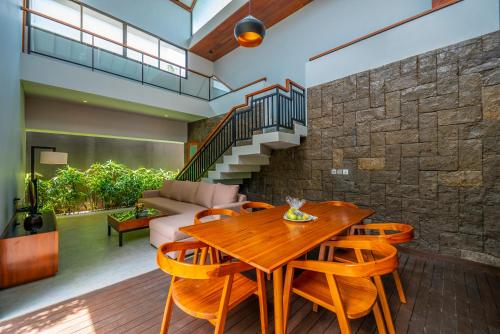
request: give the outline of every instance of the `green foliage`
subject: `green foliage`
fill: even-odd
[[[151,216],[160,214],[159,213],[159,211],[155,209],[143,209],[139,211],[135,210],[129,210],[122,212],[114,213],[110,215],[117,220],[117,221],[122,222],[132,219],[132,218],[145,217]]]
[[[133,170],[124,165],[111,161],[104,163],[94,163],[85,172],[69,166],[57,170],[56,175],[47,181],[37,174],[39,205],[42,211],[53,210],[57,213],[68,213],[86,210],[108,209],[133,206],[144,190],[157,189],[161,187],[164,179],[174,179],[179,171],[166,171],[162,169],[151,169],[141,168]],[[24,180],[27,186],[30,176],[29,172]]]

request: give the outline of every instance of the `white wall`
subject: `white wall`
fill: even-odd
[[[24,129],[23,96],[19,79],[20,73],[19,55],[21,51],[21,12],[19,8],[22,0],[2,0],[0,4],[0,128],[0,232],[2,232],[13,214],[13,199],[22,194],[22,183],[24,171]]]
[[[415,55],[453,44],[498,30],[500,22],[499,13],[499,0],[466,0],[435,12],[368,39],[355,44],[310,62],[306,66],[306,85],[309,87],[341,78],[351,74],[360,72]]]
[[[207,101],[183,95],[140,83],[113,75],[98,71],[92,71],[85,67],[46,57],[32,54],[22,54],[21,78],[24,80],[51,86],[59,87],[72,90],[150,106],[160,108],[191,114],[204,117],[209,117],[213,116]],[[78,77],[78,81],[73,79]]]
[[[32,96],[28,96],[26,100],[25,115],[27,129],[66,133],[113,137],[123,137],[164,141],[187,142],[187,123],[183,122],[114,110],[100,107]]]
[[[261,81],[252,85],[240,90],[220,97],[216,99],[209,102],[210,107],[214,115],[220,115],[229,112],[234,106],[245,103],[245,95],[254,92],[263,88],[267,86],[267,81]]]
[[[253,49],[240,47],[215,62],[215,73],[233,86],[238,86],[262,76],[267,76],[270,83],[283,83],[287,77],[303,84],[305,83],[305,64],[308,60],[312,56],[410,16],[431,8],[431,0],[316,0],[269,29],[262,45]]]

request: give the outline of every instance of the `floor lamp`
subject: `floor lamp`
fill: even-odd
[[[40,154],[40,164],[58,165],[62,165],[67,164],[68,153],[62,152],[56,152],[56,147],[36,146],[31,146],[31,156],[30,154],[31,162],[31,181],[29,190],[30,204],[30,214],[34,215],[38,214],[38,192],[37,179],[35,173],[35,150],[44,150]]]

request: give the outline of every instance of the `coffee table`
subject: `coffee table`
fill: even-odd
[[[119,233],[119,247],[122,247],[123,243],[123,234],[128,232],[142,229],[149,228],[149,224],[150,220],[161,217],[167,216],[167,214],[163,212],[156,210],[152,210],[148,212],[146,216],[138,216],[134,215],[136,209],[133,209],[128,211],[117,213],[107,215],[108,229],[108,236],[112,235],[111,234],[111,228],[112,228]],[[131,217],[124,220],[120,220],[118,215],[129,213]]]

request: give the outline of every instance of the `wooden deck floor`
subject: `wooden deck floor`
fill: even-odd
[[[392,280],[384,280],[394,317],[397,333],[500,333],[500,275],[498,269],[435,257],[415,254],[400,253],[400,269],[408,300],[407,304],[401,305],[397,297]],[[169,282],[167,275],[157,270],[23,316],[0,323],[0,333],[158,333],[165,299]],[[292,310],[288,329],[289,333],[339,333],[335,315],[322,309],[317,313],[311,312],[311,304],[300,298],[294,298],[292,305]],[[258,308],[257,298],[252,298],[232,311],[226,325],[226,333],[259,333]],[[170,333],[213,333],[213,327],[205,321],[193,318],[176,309],[171,324]],[[351,323],[354,333],[375,333],[374,320],[371,315]],[[269,322],[272,333],[273,321],[271,314]],[[272,315],[272,303],[269,308]]]

